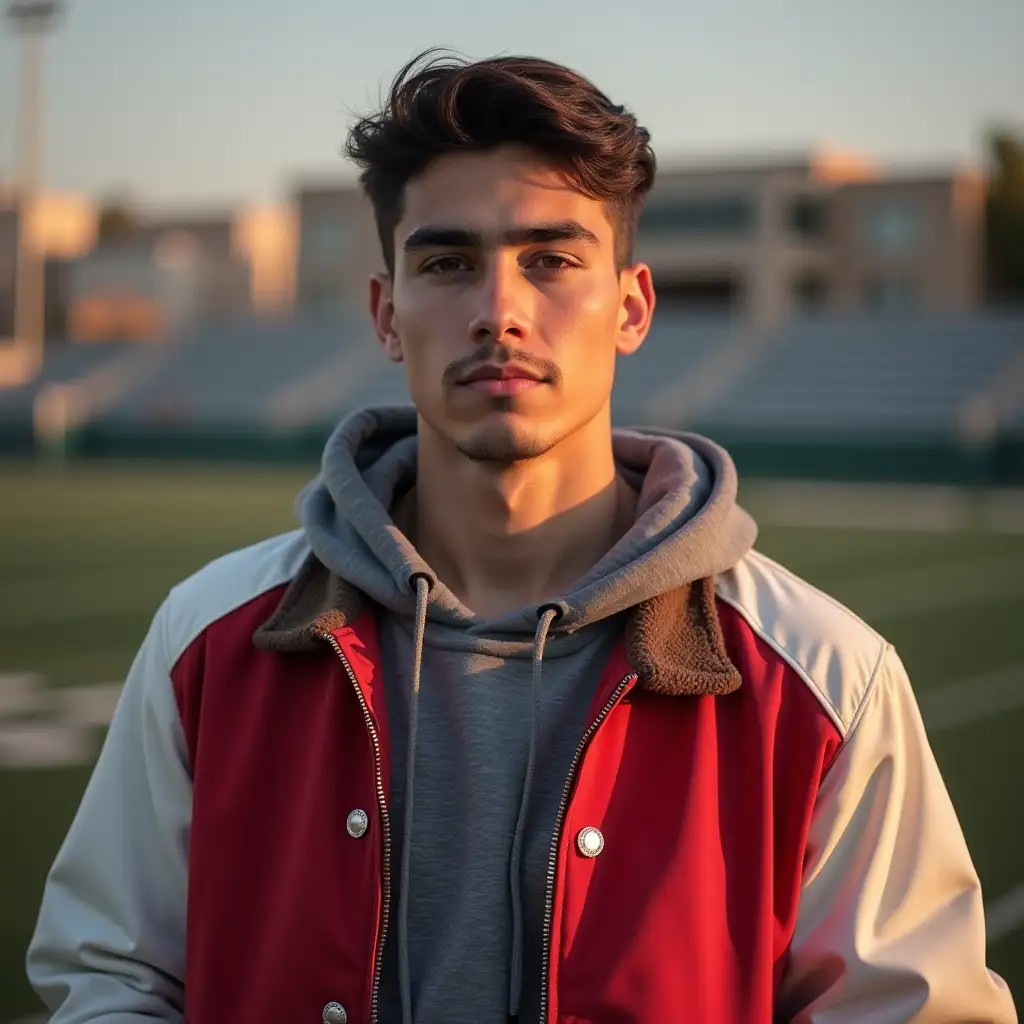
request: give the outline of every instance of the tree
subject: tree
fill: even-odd
[[[993,167],[986,207],[986,252],[988,291],[991,300],[1000,303],[1024,303],[1024,134],[1016,134],[1006,129],[996,129],[989,136],[989,146]]]

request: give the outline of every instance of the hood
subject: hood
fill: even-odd
[[[557,602],[561,614],[551,628],[554,655],[558,639],[699,580],[727,571],[751,549],[757,532],[753,519],[736,503],[737,475],[733,462],[723,448],[696,434],[645,429],[614,429],[613,452],[620,475],[640,494],[634,523],[616,545]],[[364,409],[351,415],[338,426],[325,447],[320,474],[302,491],[297,504],[298,515],[314,555],[324,566],[382,606],[398,614],[413,615],[416,604],[416,577],[430,580],[429,622],[461,635],[467,643],[499,643],[508,657],[522,641],[528,654],[536,628],[538,608],[531,606],[489,622],[472,613],[435,575],[388,514],[394,498],[414,483],[417,457],[416,414],[412,407]]]
[[[412,408],[362,410],[342,422],[326,445],[321,473],[301,494],[297,509],[312,551],[306,570],[315,575],[321,565],[341,586],[319,620],[321,633],[346,617],[341,608],[353,591],[410,620],[414,632],[405,765],[406,789],[397,917],[400,1000],[403,1024],[413,1022],[409,919],[415,815],[414,804],[423,649],[430,628],[433,642],[509,658],[532,657],[529,741],[519,808],[509,856],[509,892],[512,915],[508,1016],[518,1018],[523,986],[524,915],[521,888],[522,852],[540,741],[542,664],[574,650],[602,622],[629,611],[625,632],[628,656],[640,682],[662,693],[726,694],[740,686],[739,674],[727,657],[714,608],[713,576],[732,567],[751,548],[757,531],[751,518],[736,505],[737,478],[732,462],[721,448],[696,435],[637,430],[614,431],[613,450],[618,472],[639,495],[634,523],[614,547],[560,600],[526,607],[488,623],[474,614],[441,582],[389,516],[396,497],[414,483],[417,465],[416,412]],[[314,587],[298,577],[282,601],[282,614]]]

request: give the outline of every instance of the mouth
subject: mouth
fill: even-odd
[[[547,380],[528,368],[512,364],[495,365],[491,364],[476,368],[459,381],[459,385],[491,395],[503,396],[519,394],[546,384]]]

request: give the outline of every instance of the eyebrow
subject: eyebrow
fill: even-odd
[[[569,221],[512,227],[501,236],[501,245],[520,246],[561,242],[580,242],[589,246],[599,246],[600,242],[596,235],[577,221]],[[480,232],[456,226],[444,225],[426,225],[412,231],[405,241],[403,249],[408,253],[428,248],[449,247],[465,249],[481,249],[485,247],[485,237]]]

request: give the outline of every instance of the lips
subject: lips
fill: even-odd
[[[460,381],[461,385],[489,394],[503,396],[517,394],[540,386],[546,382],[542,377],[529,368],[513,364],[491,365],[478,366]]]
[[[512,364],[488,364],[476,368],[464,377],[460,383],[469,384],[487,380],[524,380],[540,384],[544,379],[538,374],[528,368]]]

